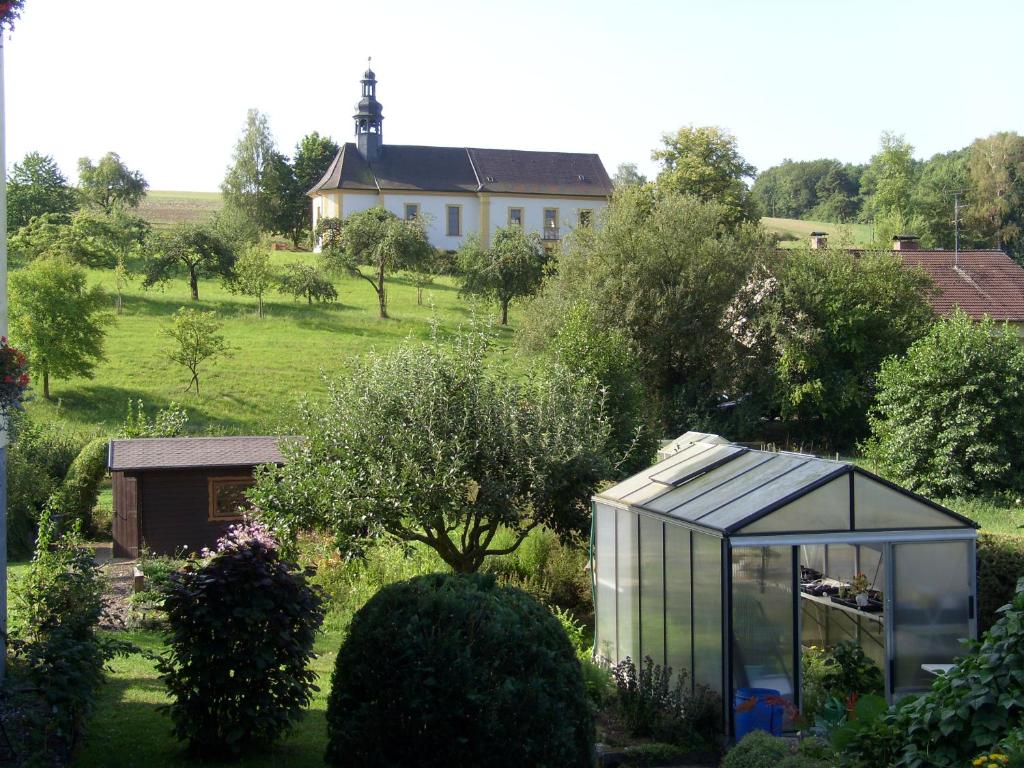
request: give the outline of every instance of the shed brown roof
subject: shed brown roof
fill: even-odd
[[[1003,252],[996,250],[961,251],[954,261],[954,251],[901,251],[896,253],[907,267],[917,266],[922,268],[936,284],[936,290],[929,298],[937,314],[949,317],[957,307],[977,321],[987,315],[998,321],[1024,322],[1024,269]]]
[[[575,153],[397,145],[384,145],[378,160],[369,164],[352,143],[343,145],[320,181],[309,191],[309,195],[332,189],[453,192],[470,193],[482,192],[563,196],[606,197],[612,193],[612,183],[598,155]]]
[[[270,463],[282,464],[285,460],[279,449],[279,440],[296,440],[302,438],[280,438],[272,436],[236,436],[229,437],[171,438],[140,438],[111,440],[108,451],[108,468],[113,471],[125,471],[163,469],[178,469],[208,467],[247,467]]]

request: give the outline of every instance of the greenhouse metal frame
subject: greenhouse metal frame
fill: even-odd
[[[961,639],[976,636],[976,523],[853,464],[798,454],[750,449],[714,435],[688,433],[661,450],[658,464],[594,496],[591,559],[595,604],[595,658],[614,665],[628,657],[639,666],[642,659],[686,673],[688,686],[704,685],[722,695],[725,727],[731,733],[733,695],[741,688],[773,688],[799,710],[801,655],[805,648],[855,641],[884,673],[887,700],[927,688],[936,670],[962,653]],[[852,591],[867,583],[859,598]]]

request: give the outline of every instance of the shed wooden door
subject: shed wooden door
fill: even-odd
[[[113,542],[113,557],[137,558],[139,553],[138,498],[138,481],[136,477],[127,476],[119,472],[113,472],[112,477],[113,503],[113,522],[112,526]]]

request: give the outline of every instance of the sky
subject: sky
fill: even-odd
[[[775,0],[620,0],[487,2],[379,0],[207,0],[191,3],[150,0],[27,0],[21,21],[5,40],[7,165],[33,150],[52,155],[73,181],[78,158],[116,151],[131,168],[141,170],[153,189],[216,191],[251,106],[267,114],[280,151],[291,155],[298,140],[311,131],[350,141],[360,78],[371,55],[384,115],[384,143],[597,152],[611,175],[621,162],[634,162],[649,176],[657,172],[649,156],[664,134],[688,125],[719,125],[736,136],[740,153],[760,170],[790,159],[836,158],[844,162],[865,162],[876,149],[883,130],[904,134],[921,158],[958,148],[999,130],[1024,131],[1024,67],[1016,49],[1024,14],[1022,2]]]

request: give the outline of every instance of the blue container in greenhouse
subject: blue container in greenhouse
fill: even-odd
[[[763,688],[741,688],[736,691],[734,702],[735,726],[735,738],[738,743],[747,733],[756,730],[762,730],[781,737],[784,718],[784,707],[778,690]]]

